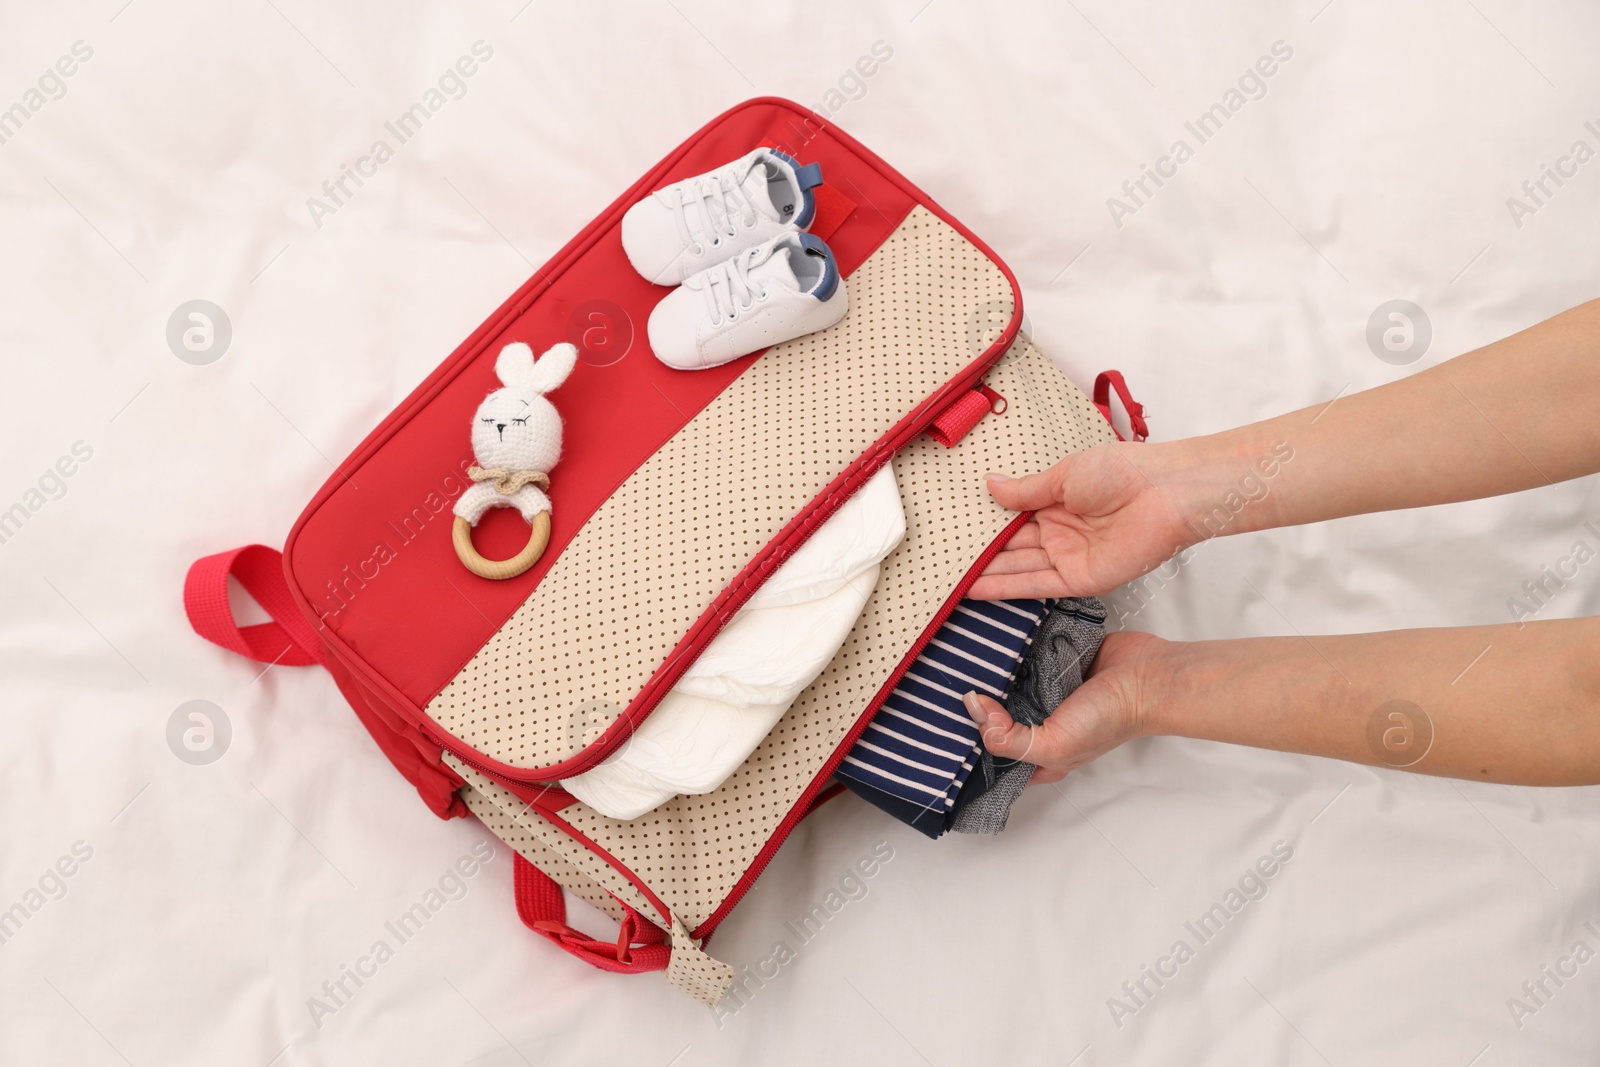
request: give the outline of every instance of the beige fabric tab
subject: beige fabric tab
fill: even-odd
[[[703,924],[723,903],[964,574],[1014,516],[991,501],[981,479],[986,470],[1020,474],[1043,470],[1067,454],[1115,438],[1098,411],[1025,336],[1021,335],[985,381],[1008,401],[1005,414],[987,416],[954,448],[946,449],[922,435],[893,460],[907,517],[907,537],[884,563],[878,585],[838,656],[792,706],[749,760],[717,790],[702,796],[683,796],[631,822],[610,819],[577,802],[562,810],[562,817],[637,874],[691,931]],[[540,828],[539,840],[609,889],[636,892],[615,870],[531,811],[517,825]],[[496,805],[515,811],[527,809],[515,796],[449,755],[445,759]]]
[[[838,326],[770,349],[638,469],[590,518],[526,601],[429,704],[427,714],[466,745],[513,767],[535,769],[554,765],[581,752],[617,719],[703,611],[740,571],[827,484],[909,412],[980,356],[1013,312],[1013,292],[1001,269],[952,227],[919,206],[847,280],[851,309]]]
[[[666,975],[669,983],[713,1008],[726,993],[735,976],[735,971],[731,966],[715,959],[703,951],[699,942],[693,939],[681,921],[674,916],[669,932],[671,949]]]
[[[620,922],[624,919],[624,910],[614,895],[541,841],[529,828],[478,790],[469,785],[462,788],[462,796],[469,809],[499,838],[567,890]],[[734,968],[708,955],[678,919],[673,918],[668,929],[671,952],[665,975],[671,984],[710,1006],[715,1006],[725,994],[735,976]],[[636,889],[619,887],[628,895],[637,896]],[[642,917],[653,916],[653,910],[639,910]]]

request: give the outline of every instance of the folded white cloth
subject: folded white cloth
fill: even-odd
[[[634,819],[676,795],[707,793],[716,788],[748,757],[798,695],[836,655],[876,584],[880,562],[898,545],[905,532],[904,513],[891,465],[885,465],[802,545],[747,601],[623,746],[602,764],[560,782],[561,786],[605,816]]]

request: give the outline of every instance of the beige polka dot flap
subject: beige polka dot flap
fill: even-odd
[[[981,482],[984,470],[1028,472],[1043,469],[1068,454],[1114,438],[1109,426],[1091,403],[1021,334],[985,377],[985,384],[1006,399],[1003,413],[987,415],[952,448],[920,435],[892,459],[907,519],[907,536],[883,564],[877,586],[837,656],[799,697],[748,760],[718,788],[704,795],[679,796],[635,820],[613,820],[576,801],[557,805],[529,802],[452,754],[444,758],[468,783],[465,793],[472,811],[524,858],[569,890],[615,915],[624,905],[649,920],[680,962],[666,969],[667,979],[707,1003],[717,1003],[738,982],[737,972],[709,957],[702,945],[748,890],[796,821],[806,813],[890,684],[915,655],[922,637],[940,624],[978,569],[977,563],[1017,517],[991,501]]]
[[[688,634],[704,645],[720,617],[707,612],[752,559],[847,469],[866,472],[886,458],[872,451],[909,414],[925,421],[938,413],[929,398],[976,366],[1013,316],[1016,297],[1007,273],[962,234],[925,207],[918,206],[846,280],[851,308],[840,324],[770,349],[626,479],[589,519],[518,609],[426,706],[427,714],[455,741],[448,746],[477,763],[519,780],[551,779],[582,771],[620,743],[693,657],[673,651]]]

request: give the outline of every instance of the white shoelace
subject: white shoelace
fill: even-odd
[[[710,315],[710,324],[714,327],[737,318],[740,312],[749,310],[756,302],[766,300],[768,295],[767,286],[754,284],[748,275],[762,249],[758,247],[740,254],[729,260],[707,269],[705,276],[705,292]]]
[[[723,238],[734,238],[737,234],[736,221],[747,227],[754,226],[758,219],[758,210],[740,183],[749,174],[739,175],[736,170],[728,169],[718,173],[697,178],[685,186],[674,205],[674,214],[681,240],[694,256],[703,255],[706,249],[703,239],[708,237],[712,247],[719,247]],[[698,237],[691,229],[690,207],[696,208],[704,224]]]

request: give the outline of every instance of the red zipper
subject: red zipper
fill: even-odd
[[[764,870],[793,829],[811,810],[813,800],[826,786],[835,769],[874,717],[864,713],[830,756],[726,899],[691,935],[697,939],[705,939],[737,904]],[[952,613],[981,573],[1033,513],[1024,512],[1019,514],[985,550],[964,576],[867,707],[874,709],[879,708]]]
[[[537,809],[543,814],[549,814],[544,807],[523,797],[521,791],[535,786],[541,790],[541,796],[554,792],[564,797],[570,796],[556,781],[511,779],[489,767],[440,743],[441,749],[448,752],[461,762],[473,768],[510,791],[516,796]]]
[[[864,713],[834,750],[720,906],[690,936],[702,943],[709,939],[718,925],[748,892],[798,823],[820,805],[819,796],[828,790],[833,772],[875,716]],[[956,608],[981,573],[1034,513],[1020,512],[972,564],[867,707],[879,708]],[[530,802],[544,819],[603,858],[656,907],[663,917],[661,926],[670,923],[670,911],[662,900],[616,857],[575,828],[557,813]],[[515,784],[469,758],[456,754],[460,760],[505,785]]]
[[[292,597],[304,615],[318,626],[325,647],[339,650],[347,672],[400,717],[418,728],[426,739],[489,774],[524,785],[549,779],[549,767],[526,773],[479,753],[470,758],[460,750],[469,747],[451,736],[396,687],[341,641],[337,633],[324,627],[294,571],[296,543],[317,508],[393,438],[399,427],[418,417],[446,385],[482,354],[509,324],[528,311],[555,280],[581,260],[605,228],[620,218],[622,205],[641,195],[695,147],[715,135],[729,119],[747,109],[761,107],[787,113],[791,124],[812,114],[792,101],[763,96],[738,104],[708,123],[636,181],[626,193],[580,231],[470,335],[357,446],[312,499],[290,530],[284,549],[285,570]],[[906,195],[914,207],[920,206],[952,228],[1001,272],[1016,300],[1011,320],[992,347],[994,353],[972,374],[936,393],[929,420],[938,414],[951,397],[982,376],[1011,345],[1021,324],[1022,295],[1015,274],[986,243],[870,150],[834,126],[828,131],[841,147]],[[632,731],[627,730],[612,738],[600,738],[605,748],[576,765],[562,768],[562,775],[577,774],[610,755]],[[669,690],[675,678],[651,678],[646,684]],[[897,450],[925,428],[926,422],[894,446]],[[699,644],[702,648],[723,624],[718,622]],[[648,711],[634,709],[634,717],[641,721]],[[684,650],[697,655],[699,648]]]
[[[756,590],[877,472],[929,426],[951,401],[981,381],[1015,341],[1016,331],[996,342],[993,359],[975,362],[966,372],[950,380],[906,416],[914,420],[898,438],[881,442],[872,461],[862,464],[849,491],[834,493],[834,499],[806,514],[795,536],[772,550],[758,565],[759,581],[752,584],[747,576],[742,593],[724,603],[722,612],[696,636],[696,644],[679,655],[668,668],[660,669],[645,683],[646,702],[639,706],[638,696],[594,743],[560,763],[530,772],[502,763],[475,751],[436,724],[424,710],[422,728],[433,741],[479,771],[505,783],[539,784],[580,774],[603,762],[628,740],[680,678]],[[916,417],[920,407],[928,410],[925,418]]]

